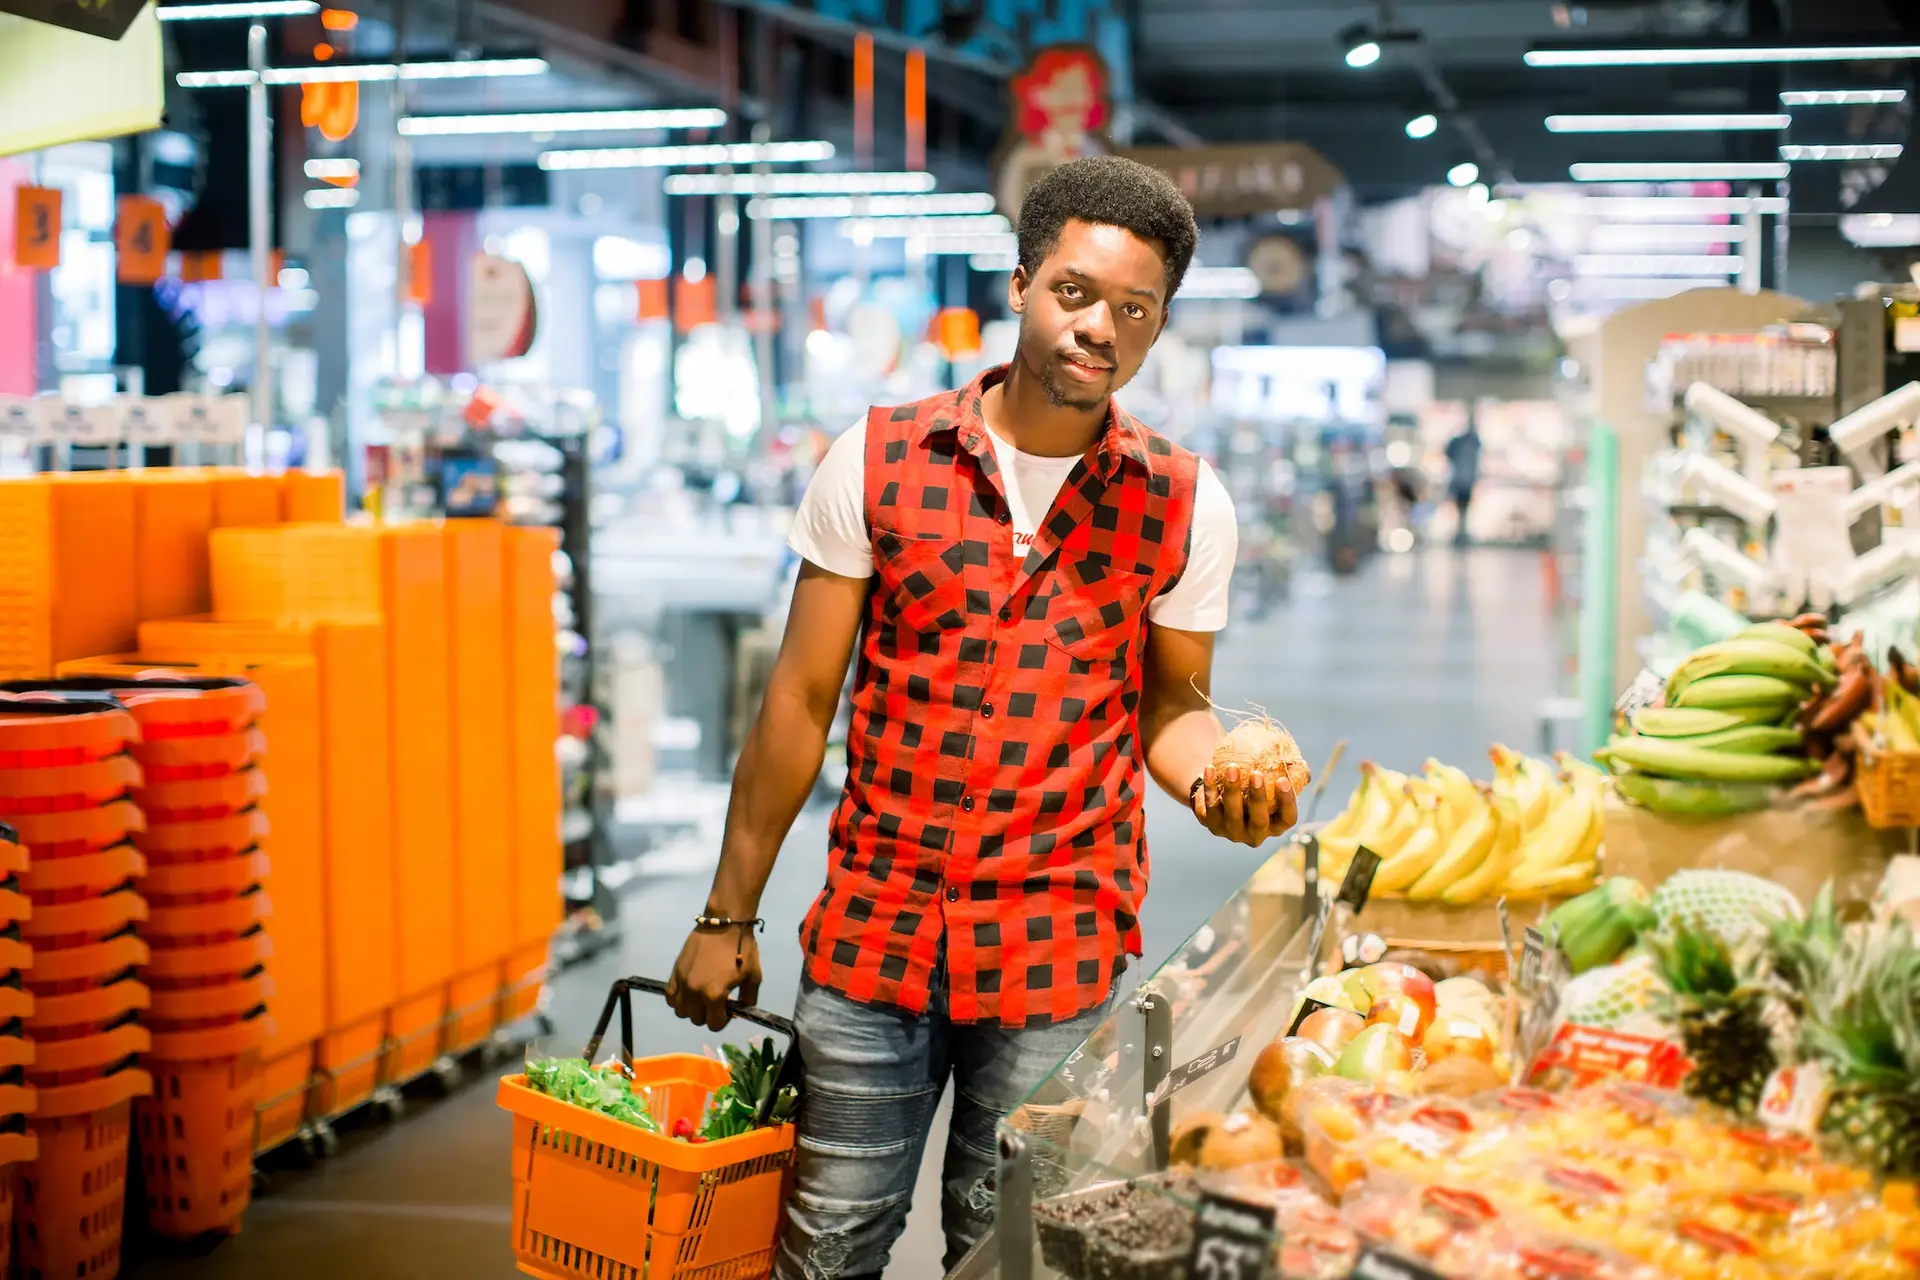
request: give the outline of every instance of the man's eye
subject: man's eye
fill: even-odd
[[[1071,284],[1064,284],[1060,286],[1058,291],[1062,297],[1069,298],[1078,298],[1081,294],[1081,290],[1077,285]]]
[[[1146,313],[1143,307],[1137,304],[1129,304],[1125,309],[1127,314],[1132,318],[1137,320],[1146,318]]]

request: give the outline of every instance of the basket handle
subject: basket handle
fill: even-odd
[[[621,1018],[621,1063],[630,1073],[633,1060],[633,1026],[631,993],[636,990],[664,996],[668,985],[661,980],[641,977],[626,977],[613,982],[583,1057],[590,1065],[597,1056],[617,1005]],[[730,1000],[727,1005],[730,1016],[757,1024],[785,1036],[789,1043],[767,1105],[787,1086],[792,1086],[798,1094],[803,1093],[804,1070],[798,1049],[795,1027],[791,1019]],[[766,1122],[763,1114],[758,1122]]]

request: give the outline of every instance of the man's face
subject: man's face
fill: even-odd
[[[1165,262],[1160,244],[1114,226],[1069,220],[1057,244],[1030,280],[1021,269],[1014,272],[1009,291],[1010,306],[1020,314],[1018,358],[1035,374],[1053,406],[1094,410],[1136,374],[1168,318]]]

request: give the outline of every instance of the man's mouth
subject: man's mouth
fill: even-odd
[[[1079,356],[1068,355],[1062,357],[1062,361],[1075,373],[1090,380],[1099,378],[1112,371],[1112,366],[1095,362]]]

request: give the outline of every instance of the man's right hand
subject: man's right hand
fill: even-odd
[[[695,929],[682,947],[667,985],[666,999],[679,1016],[718,1033],[729,1023],[728,998],[737,988],[742,1004],[751,1005],[757,1003],[761,972],[757,943],[750,926]]]

